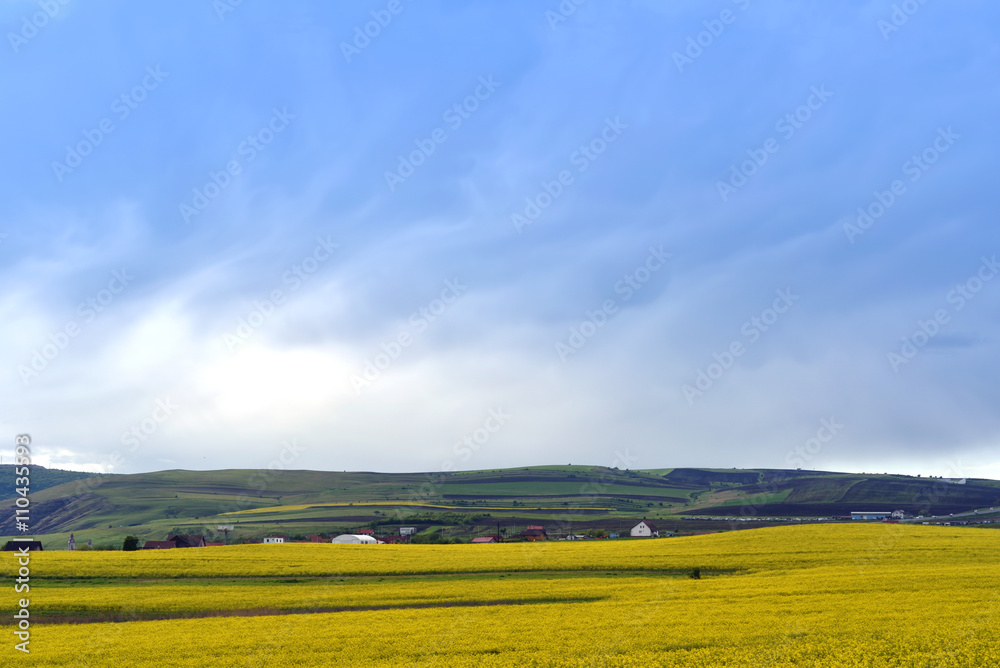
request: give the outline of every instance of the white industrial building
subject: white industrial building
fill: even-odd
[[[271,536],[263,538],[263,543],[272,543],[270,544],[279,543],[285,543],[285,538],[281,536]]]
[[[332,539],[331,543],[340,544],[378,544],[379,542],[372,536],[352,534],[342,534]]]

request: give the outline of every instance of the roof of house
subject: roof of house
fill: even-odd
[[[481,536],[479,537],[475,537],[472,539],[472,543],[490,543],[497,542],[495,536]]]
[[[544,526],[540,525],[529,525],[525,528],[528,530],[538,530],[542,531],[544,530]]]
[[[639,525],[644,524],[652,531],[656,531],[657,530],[654,524],[649,521],[649,520],[644,519],[638,523],[634,528],[638,527]]]
[[[372,529],[359,529],[356,533],[359,535],[372,535],[374,534],[374,530]]]
[[[169,535],[167,540],[176,542],[176,547],[185,547],[200,546],[205,545],[204,536],[200,534],[178,534],[174,535]]]
[[[146,541],[144,544],[143,549],[170,549],[176,547],[176,543],[173,541]]]
[[[547,535],[544,530],[536,529],[529,529],[522,532],[521,536],[538,536]]]
[[[208,542],[207,541],[206,546],[224,546],[227,544],[224,542]]]
[[[3,547],[3,551],[17,551],[26,548],[30,551],[34,550],[43,551],[42,542],[35,540],[17,540],[19,541],[9,540]]]

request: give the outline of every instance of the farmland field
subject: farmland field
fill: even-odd
[[[31,554],[32,651],[19,664],[54,666],[98,665],[145,666],[171,646],[172,666],[400,666],[1000,666],[1000,532],[969,528],[867,524],[782,527],[669,539],[482,545],[257,545],[142,552],[45,552]],[[16,565],[10,553],[2,553],[4,576],[11,577]],[[15,595],[8,586],[5,604],[12,611]]]

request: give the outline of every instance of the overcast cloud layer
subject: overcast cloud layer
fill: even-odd
[[[98,3],[0,3],[3,159],[0,163],[1,387],[5,461],[19,432],[32,434],[38,464],[115,472],[269,466],[280,457],[293,468],[396,471],[557,464],[805,468],[1000,477],[1000,392],[997,170],[1000,52],[1000,7],[990,2],[628,2],[266,2]]]

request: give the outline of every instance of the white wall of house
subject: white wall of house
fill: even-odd
[[[654,535],[658,535],[658,532],[653,532],[644,520],[632,528],[630,535],[633,537],[650,537]]]

